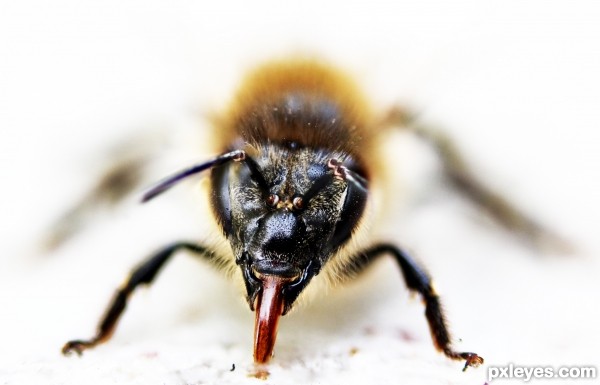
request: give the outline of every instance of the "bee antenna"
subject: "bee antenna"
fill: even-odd
[[[152,199],[166,191],[182,180],[188,177],[202,172],[208,169],[222,165],[231,161],[241,161],[246,159],[246,153],[240,149],[235,151],[229,152],[218,156],[210,160],[190,167],[180,171],[162,180],[148,190],[142,197],[141,201],[144,203]]]
[[[342,163],[336,159],[329,159],[327,166],[333,170],[333,175],[345,181],[354,183],[362,189],[366,190],[368,185],[368,181],[363,177],[357,173],[343,165]]]

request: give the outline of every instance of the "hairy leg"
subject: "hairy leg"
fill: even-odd
[[[212,255],[205,247],[188,242],[176,242],[161,249],[135,268],[123,286],[118,289],[101,321],[98,326],[96,334],[90,339],[84,340],[73,340],[66,343],[62,349],[62,353],[67,355],[73,352],[80,354],[85,350],[93,347],[110,339],[114,331],[118,321],[126,307],[129,297],[139,285],[150,285],[160,270],[166,263],[177,251],[186,250],[210,259]]]
[[[425,306],[425,314],[431,333],[434,344],[437,349],[453,360],[465,360],[465,365],[463,371],[470,367],[476,367],[483,363],[484,359],[475,353],[467,352],[458,352],[452,349],[451,344],[451,338],[441,306],[439,297],[433,288],[431,283],[431,279],[424,269],[420,266],[406,253],[396,246],[389,244],[378,244],[358,253],[352,260],[352,264],[348,266],[347,274],[353,274],[359,272],[367,266],[375,259],[384,254],[389,254],[393,256],[397,262],[400,268],[408,288],[420,294]]]
[[[415,116],[406,111],[399,108],[392,108],[380,123],[382,127],[399,127],[409,130],[430,145],[440,158],[445,175],[455,189],[488,213],[500,224],[508,230],[522,237],[529,243],[540,249],[564,253],[570,253],[574,251],[574,247],[566,240],[530,217],[515,206],[499,193],[489,188],[474,174],[453,140],[447,135],[436,128],[421,124],[417,120]]]

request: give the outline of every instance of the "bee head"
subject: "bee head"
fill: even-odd
[[[213,169],[213,206],[241,269],[246,287],[248,304],[257,314],[255,333],[257,338],[267,336],[274,341],[278,317],[288,312],[302,291],[330,258],[348,239],[360,220],[367,199],[366,180],[336,159],[343,158],[350,165],[351,161],[347,155],[309,149],[295,149],[291,152],[285,147],[269,146],[252,158],[248,156],[245,160],[247,167],[233,164]],[[258,362],[264,362],[271,355],[269,349],[257,353],[256,348],[262,344],[255,343],[255,356]],[[265,341],[264,346],[273,346]],[[261,334],[260,329],[268,330]]]

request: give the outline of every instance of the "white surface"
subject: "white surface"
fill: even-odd
[[[151,206],[131,206],[102,218],[64,248],[51,255],[37,255],[35,245],[45,227],[91,184],[97,174],[100,153],[128,132],[156,126],[185,132],[205,127],[196,115],[222,105],[246,67],[262,60],[298,51],[320,54],[356,73],[377,104],[409,103],[452,133],[484,178],[523,207],[573,239],[582,251],[577,257],[540,257],[497,229],[467,204],[430,185],[413,185],[422,198],[402,221],[389,221],[385,237],[399,239],[427,264],[442,293],[459,349],[472,349],[486,358],[486,366],[466,373],[433,350],[419,301],[411,300],[391,261],[381,262],[363,280],[283,318],[269,384],[350,384],[379,383],[432,384],[485,383],[488,365],[598,365],[598,256],[600,133],[600,10],[595,2],[511,1],[422,1],[398,5],[371,2],[349,3],[212,2],[108,1],[92,4],[64,0],[5,2],[0,6],[0,215],[2,259],[0,274],[0,384],[140,383],[145,384],[264,383],[250,377],[253,317],[235,289],[202,263],[184,257],[174,260],[151,290],[137,294],[111,342],[78,358],[63,358],[58,350],[67,339],[90,336],[110,295],[133,265],[154,248],[170,240],[202,234],[200,221],[181,200],[187,200],[183,186]],[[195,141],[181,147],[189,152]]]

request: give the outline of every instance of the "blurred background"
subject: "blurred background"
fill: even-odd
[[[300,2],[105,1],[91,4],[69,0],[47,1],[3,2],[0,6],[0,225],[0,380],[3,384],[46,383],[134,383],[155,384],[251,383],[253,316],[237,290],[206,264],[183,255],[174,259],[153,287],[136,295],[111,342],[85,354],[81,359],[61,357],[59,349],[68,339],[90,337],[109,298],[133,265],[154,249],[172,240],[209,237],[193,183],[186,183],[150,205],[139,206],[137,192],[112,210],[97,210],[83,231],[50,253],[40,246],[52,223],[92,188],[107,161],[148,145],[157,147],[162,161],[150,162],[152,180],[207,156],[207,115],[224,107],[245,70],[263,61],[296,53],[322,57],[352,73],[379,111],[398,104],[417,110],[422,121],[442,128],[455,139],[479,177],[525,211],[572,241],[578,252],[567,256],[535,250],[496,226],[489,218],[440,183],[435,158],[416,141],[401,144],[397,151],[406,190],[396,192],[405,204],[381,221],[379,238],[399,241],[430,269],[442,294],[458,350],[474,350],[487,360],[482,368],[461,373],[461,364],[449,361],[433,349],[419,300],[411,299],[392,261],[382,261],[357,282],[283,318],[269,383],[345,384],[349,383],[484,384],[489,366],[598,366],[597,300],[600,293],[597,228],[600,224],[600,134],[600,8],[595,1],[524,1]]]

